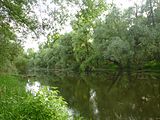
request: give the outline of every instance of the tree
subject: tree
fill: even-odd
[[[88,0],[84,1],[82,0],[82,5],[80,5],[80,10],[77,14],[76,16],[76,20],[74,22],[73,20],[72,26],[74,31],[73,44],[75,55],[77,61],[80,65],[80,69],[83,71],[88,71],[92,68],[88,65],[90,64],[87,65],[88,62],[84,62],[88,60],[92,53],[93,48],[92,47],[92,43],[91,43],[93,39],[92,38],[93,29],[95,25],[94,22],[95,22],[97,17],[101,15],[106,9],[106,6],[105,1],[101,0],[95,1],[97,0]]]
[[[0,37],[1,41],[0,42],[0,55],[1,61],[0,63],[1,67],[5,64],[13,61],[14,57],[16,57],[21,48],[20,42],[17,38],[17,36],[15,32],[16,29],[15,28],[16,26],[20,26],[27,27],[32,30],[36,28],[35,27],[34,20],[28,17],[24,11],[25,6],[27,6],[27,1],[25,0],[18,1],[10,0],[0,0]]]
[[[130,46],[127,40],[127,29],[129,25],[128,25],[126,21],[124,21],[120,12],[116,7],[113,7],[109,14],[106,17],[105,21],[100,21],[99,24],[98,22],[94,31],[94,44],[96,51],[99,51],[99,55],[102,56],[103,60],[111,62],[121,67],[126,65],[124,61],[128,61],[127,60],[130,56]]]
[[[159,12],[159,3],[151,0],[149,2],[145,1],[145,4],[140,5],[136,4],[123,12],[114,5],[113,5],[106,11],[106,5],[105,1],[101,0],[89,0],[85,1],[69,1],[69,4],[73,3],[77,5],[79,9],[75,15],[75,19],[71,23],[73,29],[71,33],[61,34],[57,32],[51,35],[48,35],[48,41],[43,45],[42,45],[40,50],[36,57],[37,57],[37,62],[41,67],[50,68],[57,68],[59,69],[70,68],[83,71],[89,71],[93,70],[97,68],[106,68],[112,64],[117,66],[121,69],[126,68],[128,69],[133,68],[142,69],[147,62],[155,60],[158,61],[160,57],[159,56],[159,41]],[[149,15],[149,11],[151,11],[151,6],[152,4],[153,19],[150,21],[148,21]]]

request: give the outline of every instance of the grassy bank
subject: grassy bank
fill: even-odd
[[[0,100],[0,119],[3,120],[12,119],[15,113],[15,107],[16,109],[23,100],[27,95],[25,91],[25,84],[24,82],[20,82],[18,77],[9,76],[5,75],[0,75],[0,97],[1,95]]]
[[[59,96],[57,91],[56,90],[50,91],[46,88],[43,89],[35,96],[28,94],[25,91],[25,82],[21,81],[20,82],[20,78],[11,76],[4,75],[0,75],[0,120],[67,120],[69,117],[66,103],[61,96]]]

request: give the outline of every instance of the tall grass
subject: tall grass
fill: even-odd
[[[20,82],[18,79],[18,78],[12,76],[0,75],[0,119],[3,120],[11,119],[12,115],[13,117],[14,110],[18,104],[19,103],[21,103],[24,97],[28,96],[27,95],[25,91],[25,87],[24,89],[25,84],[24,82]]]
[[[69,117],[67,109],[67,104],[62,97],[58,95],[58,91],[54,90],[52,90],[48,91],[48,88],[44,88],[39,91],[36,96],[34,96],[25,92],[25,82],[19,81],[17,77],[8,76],[4,75],[0,75],[0,120],[65,120],[69,119]]]

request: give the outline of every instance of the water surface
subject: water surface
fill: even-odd
[[[69,107],[73,114],[77,115],[78,114],[82,116],[88,120],[92,119],[95,120],[130,120],[160,120],[160,76],[159,72],[139,72],[130,74],[118,72],[98,72],[90,74],[81,74],[69,72],[67,73],[45,73],[44,72],[37,74],[37,78],[29,78],[35,81],[39,81],[43,85],[58,87],[58,89],[67,102]]]

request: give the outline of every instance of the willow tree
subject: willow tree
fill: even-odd
[[[122,68],[122,66],[125,66],[129,57],[131,57],[130,47],[127,36],[127,29],[129,25],[127,23],[123,18],[121,13],[120,12],[116,7],[112,7],[111,11],[105,16],[105,20],[103,21],[98,22],[96,27],[94,30],[94,41],[93,41],[96,51],[98,51],[99,54],[97,55],[101,56],[104,66],[105,64],[104,65],[105,62],[104,61],[115,64]]]

